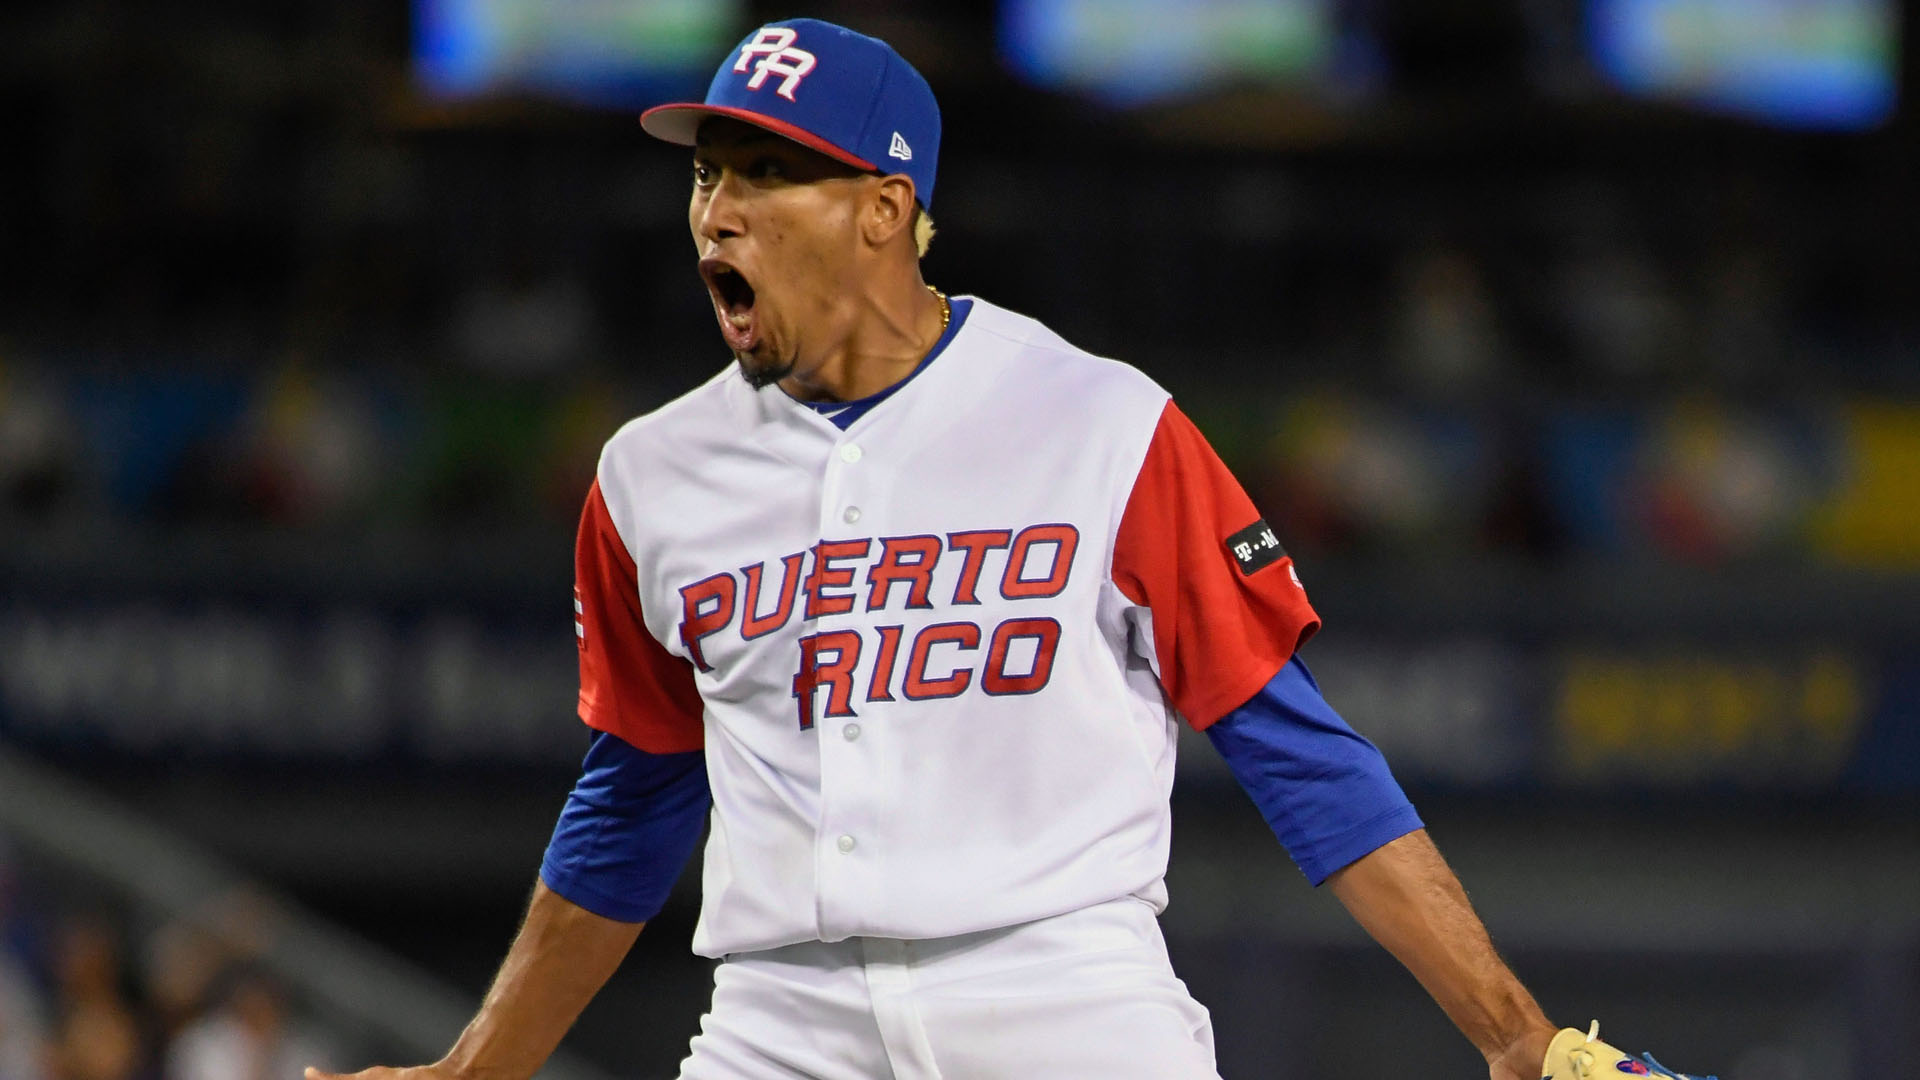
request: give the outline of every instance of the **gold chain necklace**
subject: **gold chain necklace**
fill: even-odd
[[[937,288],[927,283],[924,287],[939,300],[941,306],[942,322],[942,334],[948,327],[951,316],[951,307],[947,296]]]

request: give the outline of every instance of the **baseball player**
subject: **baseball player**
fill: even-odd
[[[759,27],[722,61],[703,102],[648,110],[645,131],[694,150],[688,225],[731,364],[695,390],[624,427],[607,443],[582,516],[575,554],[581,717],[594,734],[584,770],[557,824],[524,925],[475,1019],[439,1064],[356,1073],[361,1080],[532,1076],[625,953],[707,828],[696,953],[718,959],[711,1006],[680,1070],[686,1080],[1178,1079],[1216,1076],[1209,1016],[1171,971],[1155,918],[1165,905],[1176,724],[1205,730],[1311,882],[1328,884],[1367,930],[1405,964],[1485,1057],[1492,1080],[1667,1073],[1548,1020],[1505,965],[1378,752],[1329,708],[1296,651],[1320,626],[1290,559],[1242,490],[1168,394],[1136,369],[1080,351],[1031,318],[923,283],[941,120],[926,81],[883,41],[802,18]]]

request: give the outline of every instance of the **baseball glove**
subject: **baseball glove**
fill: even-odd
[[[1662,1078],[1669,1080],[1715,1080],[1714,1077],[1679,1073],[1661,1065],[1648,1054],[1635,1059],[1597,1038],[1598,1022],[1594,1021],[1585,1035],[1573,1028],[1562,1029],[1550,1044],[1542,1069],[1542,1080],[1612,1080],[1623,1075]]]

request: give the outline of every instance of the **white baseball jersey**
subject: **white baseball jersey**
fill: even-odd
[[[753,390],[733,365],[689,394],[628,424],[606,444],[576,549],[583,720],[652,753],[704,750],[713,802],[695,952],[714,957],[813,940],[942,937],[1022,923],[1131,894],[1164,907],[1176,719],[1204,726],[1254,695],[1319,624],[1294,573],[1248,499],[1163,389],[1131,367],[1081,352],[1035,321],[975,299],[962,327],[930,364],[845,430],[775,386]]]

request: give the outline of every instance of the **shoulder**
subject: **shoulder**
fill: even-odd
[[[1158,417],[1170,394],[1151,378],[1129,363],[1093,354],[1073,344],[1040,321],[972,297],[974,305],[967,326],[1006,364],[1005,376],[1022,384],[1039,398],[1077,403],[1082,411],[1139,410]]]
[[[736,426],[733,395],[746,387],[734,362],[727,366],[696,388],[648,412],[627,421],[604,443],[596,475],[604,491],[628,488],[646,474],[687,452],[691,446],[708,440]]]

